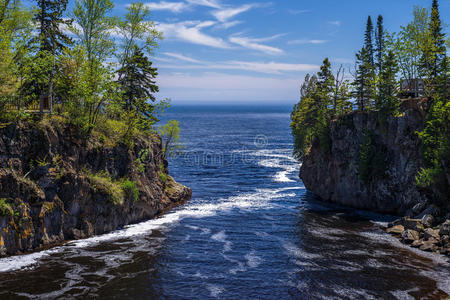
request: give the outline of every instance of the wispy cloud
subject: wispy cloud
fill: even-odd
[[[216,25],[217,28],[229,29],[230,28],[240,24],[244,22],[240,21],[231,21],[229,22],[221,23]]]
[[[194,5],[205,6],[215,8],[221,8],[221,6],[217,1],[213,0],[187,0],[187,2]]]
[[[328,23],[335,26],[341,26],[341,21],[335,20],[337,21],[329,21]]]
[[[230,8],[223,8],[213,12],[213,16],[218,20],[221,22],[226,22],[230,19],[251,9],[257,5],[253,5],[247,4],[238,7]]]
[[[287,11],[291,14],[296,15],[311,12],[308,10],[302,10],[290,9]]]
[[[151,10],[168,10],[175,13],[178,13],[188,8],[190,6],[184,2],[170,2],[162,1],[160,2],[154,2],[146,3],[145,6]]]
[[[283,54],[284,52],[282,49],[262,44],[262,42],[266,42],[272,40],[273,40],[283,35],[281,34],[265,38],[253,38],[238,36],[233,36],[229,38],[230,42],[241,46],[250,49],[255,50],[269,54],[274,55],[279,54]]]
[[[296,40],[292,40],[287,42],[287,44],[291,45],[308,44],[322,44],[327,42],[327,40],[313,39],[300,39]]]
[[[196,59],[191,58],[186,56],[182,54],[169,52],[164,52],[163,54],[170,57],[176,58],[176,59],[188,62],[195,63],[202,63],[202,62]]]
[[[307,64],[291,64],[287,63],[267,62],[238,61],[228,61],[217,63],[210,62],[204,61],[199,61],[197,65],[160,65],[159,68],[186,70],[191,70],[196,69],[200,70],[204,69],[209,70],[233,70],[248,71],[257,73],[274,74],[282,74],[288,72],[297,72],[314,71],[319,69],[319,65]]]
[[[203,22],[195,21],[189,21],[191,22],[167,23],[157,23],[157,29],[163,32],[164,36],[167,38],[173,38],[187,42],[216,48],[221,48],[223,49],[230,48],[230,45],[221,38],[211,36],[201,32],[202,28],[213,26],[216,22],[208,21]]]

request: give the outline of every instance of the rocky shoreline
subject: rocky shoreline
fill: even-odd
[[[450,220],[448,219],[444,222],[433,227],[433,219],[432,215],[426,215],[421,219],[413,219],[408,217],[404,217],[388,224],[386,232],[398,238],[402,242],[416,248],[418,248],[423,251],[432,252],[450,257]]]
[[[82,139],[72,126],[56,121],[44,121],[37,124],[12,123],[0,128],[0,257],[19,254],[56,246],[68,240],[81,239],[113,231],[124,226],[153,218],[190,199],[191,195],[190,189],[174,181],[168,174],[168,164],[162,153],[161,139],[156,135],[136,137],[132,147],[119,143],[111,144],[105,143],[103,138]]]

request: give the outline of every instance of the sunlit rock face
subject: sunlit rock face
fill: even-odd
[[[161,141],[158,136],[135,139],[132,149],[121,144],[109,145],[98,139],[82,139],[73,128],[63,125],[42,123],[41,125],[31,126],[23,124],[12,124],[0,129],[0,200],[4,203],[0,203],[0,256],[12,255],[58,244],[71,239],[79,239],[108,232],[124,226],[154,217],[168,209],[189,199],[191,195],[191,190],[175,182],[168,174],[167,162],[161,152]],[[131,197],[120,188],[123,180],[129,180],[134,182],[139,191],[137,196]],[[106,179],[93,180],[95,174],[104,174],[114,185],[109,184]],[[120,193],[108,189],[115,186]]]
[[[415,205],[426,201],[425,195],[421,193],[415,182],[415,178],[422,165],[420,150],[420,140],[415,132],[423,130],[425,120],[424,103],[404,103],[400,117],[390,117],[384,120],[378,112],[362,113],[354,112],[331,122],[330,145],[328,149],[315,142],[303,161],[300,172],[300,176],[306,187],[322,199],[358,208],[403,215]],[[364,137],[370,131],[372,143],[371,147],[373,154],[377,156],[376,163],[370,167],[377,170],[376,174],[367,180],[362,179],[360,173],[360,166],[361,146]]]

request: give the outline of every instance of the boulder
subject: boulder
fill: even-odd
[[[421,213],[416,217],[421,219],[426,215],[432,215],[434,217],[438,217],[440,213],[440,209],[436,206],[435,205],[431,205]]]
[[[439,229],[439,233],[441,236],[444,235],[450,235],[450,220],[446,220],[443,224],[442,223]]]
[[[419,234],[417,231],[409,229],[408,229],[404,231],[401,236],[402,236],[403,241],[406,243],[411,243],[415,241],[415,240],[419,240]]]
[[[426,228],[424,231],[424,236],[426,240],[428,240],[432,238],[437,239],[435,240],[440,240],[439,231],[438,229]]]
[[[431,214],[427,214],[423,216],[421,220],[423,225],[423,226],[428,227],[432,227],[433,224],[435,219]]]
[[[424,243],[425,242],[421,239],[417,240],[415,240],[412,244],[413,247],[417,247],[417,248],[423,245]]]
[[[396,225],[392,227],[387,229],[386,232],[392,234],[399,234],[399,235],[403,233],[404,231],[405,230],[403,225]]]
[[[438,250],[437,244],[436,246],[432,241],[425,241],[419,248],[420,250],[425,251],[433,252],[437,250]]]

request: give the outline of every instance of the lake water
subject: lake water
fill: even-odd
[[[170,160],[170,173],[178,181],[192,188],[193,194],[192,200],[157,219],[130,226],[112,233],[84,240],[71,242],[63,246],[27,255],[0,259],[0,299],[15,298],[81,298],[100,297],[110,299],[313,299],[410,299],[426,297],[432,299],[446,298],[450,291],[450,270],[445,258],[406,247],[380,229],[378,224],[388,221],[391,217],[356,211],[318,201],[306,190],[298,177],[299,164],[292,158],[292,140],[289,127],[289,107],[213,107],[187,106],[172,108],[163,118],[180,120],[184,147],[182,154]]]

